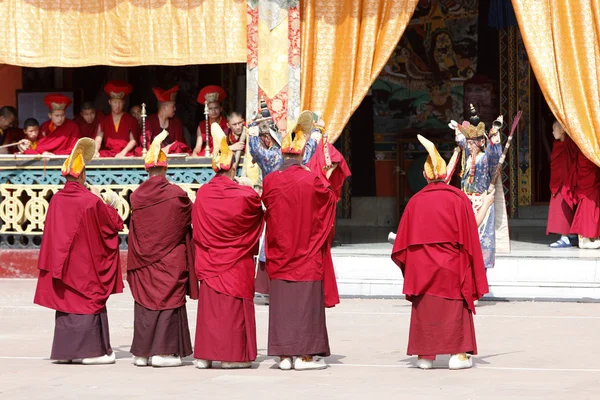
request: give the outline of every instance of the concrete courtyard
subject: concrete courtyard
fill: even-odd
[[[256,305],[259,357],[252,370],[225,371],[220,369],[200,370],[193,367],[192,358],[188,357],[183,367],[167,369],[133,367],[129,351],[133,332],[133,301],[129,292],[114,296],[108,303],[111,342],[117,356],[117,364],[106,366],[54,365],[48,359],[52,340],[54,312],[32,304],[35,280],[4,279],[0,284],[0,399],[168,399],[273,399],[280,400],[303,399],[474,399],[481,400],[504,399],[600,399],[600,303],[587,303],[481,302],[475,320],[479,352],[472,370],[450,371],[446,369],[448,357],[438,358],[435,370],[422,371],[412,367],[413,357],[406,356],[410,305],[406,300],[346,299],[327,314],[332,356],[327,360],[331,367],[323,371],[280,371],[271,357],[266,357],[268,306]],[[196,301],[189,301],[188,312],[192,336],[195,328]]]

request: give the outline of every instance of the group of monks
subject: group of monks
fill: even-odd
[[[210,127],[213,145],[212,166],[216,176],[199,188],[193,203],[184,190],[167,180],[167,156],[164,149],[169,133],[165,130],[154,138],[144,159],[149,178],[132,193],[127,256],[127,279],[134,301],[133,363],[137,366],[169,367],[182,365],[182,358],[193,353],[197,369],[211,368],[215,360],[223,368],[249,368],[257,356],[254,289],[259,241],[266,225],[264,244],[270,293],[268,355],[279,357],[279,368],[283,370],[324,369],[330,352],[324,309],[340,303],[330,250],[336,203],[340,197],[341,185],[350,172],[338,151],[327,143],[327,135],[322,126],[316,128],[314,114],[307,111],[302,113],[284,138],[277,143],[281,159],[273,159],[279,165],[263,177],[261,195],[243,179],[236,177],[235,153],[225,133],[216,122]],[[116,361],[110,342],[106,303],[110,295],[122,292],[124,287],[119,254],[119,233],[123,228],[123,221],[115,209],[120,202],[114,193],[86,187],[86,165],[98,152],[97,142],[90,138],[79,138],[61,170],[67,184],[52,197],[47,213],[38,264],[39,274],[34,303],[56,310],[51,359],[59,363],[110,364]],[[248,129],[248,134],[262,144],[276,127],[271,118],[263,118]],[[198,300],[195,340],[193,349],[186,310],[186,296]],[[303,162],[308,142],[317,144],[306,167]]]
[[[5,148],[11,153],[54,155],[69,155],[79,138],[87,137],[95,141],[95,157],[117,157],[142,156],[143,146],[148,147],[154,138],[164,130],[169,133],[163,144],[163,150],[167,153],[183,153],[194,156],[209,156],[215,151],[210,133],[212,124],[216,123],[227,133],[228,143],[232,145],[242,140],[243,121],[240,114],[235,112],[229,115],[228,119],[236,119],[230,124],[222,115],[222,102],[227,96],[223,89],[213,85],[203,88],[198,95],[198,102],[204,105],[207,118],[199,123],[197,130],[197,139],[193,151],[185,140],[182,121],[175,116],[178,85],[166,90],[159,88],[152,88],[158,103],[158,112],[148,117],[145,122],[145,133],[142,125],[141,110],[139,106],[132,107],[131,114],[124,111],[126,97],[133,91],[132,86],[124,81],[115,80],[107,82],[103,89],[109,97],[110,114],[104,115],[90,102],[83,103],[77,116],[71,121],[64,114],[73,101],[63,94],[48,94],[43,100],[49,110],[49,120],[41,124],[33,118],[26,119],[23,129],[11,127],[16,120],[17,111],[12,107],[0,107],[0,146],[15,145]]]

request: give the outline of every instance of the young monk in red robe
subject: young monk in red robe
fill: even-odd
[[[132,214],[130,223],[127,278],[135,301],[134,308],[134,334],[131,350],[135,366],[145,366],[150,364],[154,367],[170,367],[182,365],[182,357],[192,354],[192,348],[186,310],[186,293],[193,298],[198,299],[198,284],[194,269],[193,245],[191,234],[191,218],[192,204],[187,194],[179,187],[170,183],[166,178],[167,166],[167,156],[161,149],[162,142],[169,134],[165,131],[155,138],[145,158],[145,167],[151,177],[139,186],[131,195]]]
[[[570,183],[570,188],[573,188],[573,198],[577,206],[570,229],[570,233],[579,235],[579,248],[595,249],[600,248],[600,240],[598,239],[600,235],[600,168],[586,157],[580,149],[576,149],[575,162],[575,172],[570,174],[572,179]],[[567,201],[570,201],[567,195]]]
[[[263,182],[263,202],[266,208],[266,267],[270,280],[270,299],[268,355],[280,357],[279,368],[286,371],[293,367],[297,370],[322,369],[327,367],[324,358],[330,355],[325,313],[325,298],[331,298],[331,294],[325,292],[335,285],[326,283],[324,279],[335,279],[334,274],[325,274],[324,249],[334,222],[336,195],[322,179],[302,165],[303,154],[313,126],[312,112],[303,111],[282,142],[283,165],[277,170],[267,175]],[[334,170],[328,170],[329,177]]]
[[[124,111],[125,97],[132,92],[132,86],[125,82],[116,80],[107,83],[104,88],[105,92],[110,96],[109,103],[111,107],[111,114],[107,115],[101,120],[100,127],[95,139],[97,155],[101,157],[112,157],[141,156],[141,148],[136,146],[139,138],[139,126],[136,119]]]
[[[192,152],[185,142],[183,131],[183,124],[175,115],[176,108],[175,104],[177,93],[179,89],[177,85],[169,90],[163,90],[159,88],[153,88],[154,93],[158,101],[158,113],[150,116],[146,121],[147,142],[150,143],[160,133],[164,130],[168,131],[168,136],[163,143],[163,151],[166,153],[184,153],[189,154]]]
[[[123,287],[119,254],[119,242],[118,233],[123,227],[123,221],[115,209],[118,204],[118,196],[107,196],[108,205],[96,190],[89,191],[84,185],[86,179],[85,166],[94,156],[95,148],[94,141],[88,138],[81,138],[62,167],[62,175],[66,177],[66,186],[52,197],[47,213],[38,263],[39,276],[33,303],[56,310],[54,337],[50,359],[60,362],[79,360],[84,364],[110,364],[115,362],[115,355],[110,344],[106,303],[110,294],[122,292]]]
[[[336,197],[336,203],[341,197],[341,193],[344,181],[352,175],[342,154],[331,144],[327,143],[327,149],[328,155],[326,156],[324,144],[328,139],[328,135],[324,129],[322,121],[319,121],[316,126],[322,132],[322,138],[318,143],[314,156],[309,161],[307,165],[309,169],[320,177],[325,185],[330,185],[332,190]],[[332,307],[339,303],[339,297],[336,280],[329,277],[331,273],[335,279],[335,272],[331,252],[331,246],[335,237],[335,226],[331,231],[325,246],[323,260],[324,264],[325,284],[332,284],[325,291],[325,303],[326,307]],[[329,176],[330,169],[332,171]]]
[[[81,137],[88,137],[92,139],[95,139],[97,135],[100,123],[104,116],[100,111],[96,110],[95,106],[90,102],[85,102],[81,107],[80,112],[78,116],[76,116],[75,121],[78,125],[81,133]]]
[[[23,153],[25,154],[45,154],[68,155],[71,151],[80,137],[80,131],[78,125],[73,121],[66,118],[65,113],[66,108],[72,103],[71,99],[61,94],[49,94],[44,97],[44,102],[49,108],[49,115],[50,120],[43,123],[40,129],[40,133],[38,143],[35,149],[30,148]]]
[[[217,147],[211,163],[216,174],[210,182],[200,187],[197,193],[193,211],[194,240],[196,247],[196,273],[201,283],[198,307],[194,356],[197,368],[203,369],[211,367],[213,361],[221,361],[221,368],[250,368],[257,355],[255,313],[253,301],[255,265],[252,257],[256,252],[263,224],[263,212],[260,198],[251,187],[241,185],[234,181],[233,153],[221,128],[215,123],[211,128],[214,143]]]
[[[429,184],[410,199],[401,219],[392,253],[392,260],[401,268],[404,278],[403,292],[412,305],[411,320],[407,355],[418,355],[417,366],[423,369],[431,369],[437,354],[452,354],[449,363],[449,369],[471,368],[473,359],[467,354],[478,354],[472,315],[476,313],[474,302],[489,291],[475,217],[469,199],[462,191],[443,182],[447,174],[446,165],[432,142],[419,135],[418,139],[429,153],[424,169],[424,175]]]
[[[577,151],[576,146],[557,120],[553,125],[553,135],[555,140],[552,149],[550,167],[550,184],[551,196],[549,208],[546,234],[560,234],[561,236],[558,241],[550,245],[551,248],[564,248],[572,246],[569,236],[574,215],[574,201],[572,198],[572,188],[569,188],[573,180],[570,175],[575,173],[575,166]]]
[[[197,102],[204,105],[207,118],[199,123],[197,130],[197,138],[195,147],[192,154],[194,156],[208,156],[212,155],[214,148],[211,133],[211,127],[213,123],[217,123],[223,131],[227,129],[227,121],[222,115],[222,102],[227,96],[226,92],[219,86],[212,85],[206,87],[201,90],[197,98]],[[209,147],[210,155],[206,151],[206,144],[207,138]]]

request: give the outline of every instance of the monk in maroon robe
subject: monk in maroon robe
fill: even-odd
[[[328,137],[325,131],[322,131],[323,135],[322,139],[318,144],[315,153],[308,162],[307,166],[310,170],[318,175],[323,180],[325,185],[330,185],[332,190],[336,197],[336,203],[341,197],[341,193],[344,181],[351,176],[350,170],[342,154],[331,144],[327,143],[328,159],[326,156],[324,144]],[[328,286],[325,291],[325,307],[332,307],[339,303],[339,296],[331,252],[331,246],[335,237],[335,226],[331,231],[325,246],[323,259],[324,263],[324,284]],[[332,275],[334,279],[330,279]]]
[[[111,113],[103,118],[100,123],[100,128],[95,139],[97,155],[101,157],[123,157],[134,156],[139,157],[142,153],[137,141],[140,138],[139,133],[139,126],[136,119],[124,111],[124,98],[132,92],[132,87],[128,83],[121,81],[110,81],[105,85],[104,90],[110,97],[109,102],[111,109]]]
[[[110,364],[115,362],[115,355],[110,345],[106,303],[109,296],[114,293],[121,293],[123,289],[119,251],[119,240],[118,233],[123,227],[123,221],[115,209],[119,199],[115,196],[107,200],[111,205],[106,204],[97,191],[90,192],[84,185],[86,177],[84,165],[93,158],[95,150],[94,141],[88,138],[81,138],[63,165],[62,172],[67,181],[64,188],[56,193],[51,199],[47,213],[38,263],[39,274],[34,303],[56,310],[54,337],[50,359],[68,363],[81,358],[83,364]]]
[[[225,135],[216,123],[212,128],[214,142],[218,147],[213,159],[213,169],[217,172],[210,182],[200,187],[197,193],[193,211],[194,240],[196,248],[196,273],[201,283],[198,307],[194,356],[198,368],[210,368],[213,361],[221,361],[221,368],[250,368],[257,355],[255,313],[253,300],[255,267],[253,256],[256,252],[263,224],[263,212],[259,195],[251,188],[234,182],[233,151],[228,147]]]
[[[81,107],[80,112],[78,116],[76,116],[75,121],[78,125],[81,133],[81,137],[88,137],[92,139],[95,139],[97,135],[100,123],[104,116],[102,112],[96,110],[95,106],[90,102],[85,102]]]
[[[297,370],[322,369],[327,367],[324,358],[330,355],[325,314],[325,298],[331,298],[331,293],[324,292],[333,286],[324,283],[324,278],[335,279],[334,274],[325,274],[324,250],[334,222],[336,195],[320,177],[301,164],[306,144],[312,129],[312,112],[302,112],[282,142],[283,164],[279,169],[267,175],[263,182],[263,202],[266,208],[266,269],[270,279],[270,299],[268,355],[280,357],[279,368],[286,371],[293,367]]]
[[[575,173],[575,166],[577,151],[576,145],[556,120],[553,126],[553,135],[555,139],[552,149],[550,167],[550,187],[551,193],[546,234],[548,235],[553,233],[562,235],[557,241],[549,246],[553,248],[563,248],[572,246],[569,236],[574,215],[574,205],[573,192],[570,186],[574,182],[570,175]]]
[[[148,143],[152,142],[156,136],[164,130],[168,131],[168,135],[163,144],[163,151],[168,154],[182,153],[191,154],[192,150],[186,145],[183,133],[183,125],[180,119],[175,116],[176,107],[175,105],[177,93],[179,89],[179,84],[168,90],[164,90],[159,88],[153,88],[154,93],[158,101],[158,113],[150,116],[146,121],[146,134]]]
[[[73,121],[66,118],[65,113],[66,108],[71,104],[72,100],[61,94],[49,94],[44,98],[44,102],[48,107],[50,120],[43,123],[40,128],[40,134],[36,148],[30,148],[23,153],[26,154],[44,154],[67,155],[71,153],[71,151],[80,137],[80,131],[78,125]]]
[[[471,368],[473,359],[467,354],[477,354],[477,350],[473,319],[475,312],[474,302],[488,292],[488,287],[476,221],[468,197],[458,189],[443,182],[447,175],[446,164],[431,142],[419,135],[419,140],[430,154],[426,162],[424,175],[429,184],[410,199],[401,219],[392,253],[392,260],[401,268],[404,278],[403,292],[412,305],[408,350],[407,355],[418,355],[417,366],[423,369],[431,369],[437,354],[452,354],[449,364],[450,369]]]
[[[162,140],[168,135],[164,133],[157,136],[151,145],[145,160],[145,165],[150,177],[133,192],[130,198],[132,210],[129,237],[127,278],[135,301],[134,308],[134,335],[131,349],[136,367],[150,364],[154,367],[169,367],[182,365],[182,357],[192,354],[192,348],[186,309],[186,293],[193,298],[198,299],[198,284],[194,269],[193,245],[191,234],[191,218],[192,204],[187,194],[179,187],[170,183],[166,178],[167,166],[167,156],[161,149]]]
[[[208,140],[210,154],[214,153],[214,146],[211,131],[212,124],[217,123],[224,132],[227,128],[227,120],[222,115],[222,103],[228,95],[220,86],[210,85],[201,90],[197,98],[197,102],[204,105],[204,110],[206,119],[200,122],[197,129],[197,135],[196,144],[192,154],[194,156],[210,156],[206,152],[206,144]]]

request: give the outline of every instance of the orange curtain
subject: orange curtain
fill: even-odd
[[[519,26],[532,67],[547,102],[556,117],[588,159],[600,166],[600,0],[546,0],[542,1],[524,0],[512,0]]]
[[[301,110],[309,109],[322,114],[328,130],[330,143],[338,138],[352,114],[363,100],[373,82],[377,77],[391,55],[410,20],[419,0],[337,0],[333,1],[313,0],[302,0],[301,5]]]
[[[33,67],[59,66],[64,67],[76,67],[100,64],[122,66],[147,65],[174,65],[246,62],[246,0],[85,0],[75,1],[53,0],[1,0],[0,5],[0,19],[3,23],[0,33],[0,63]]]

